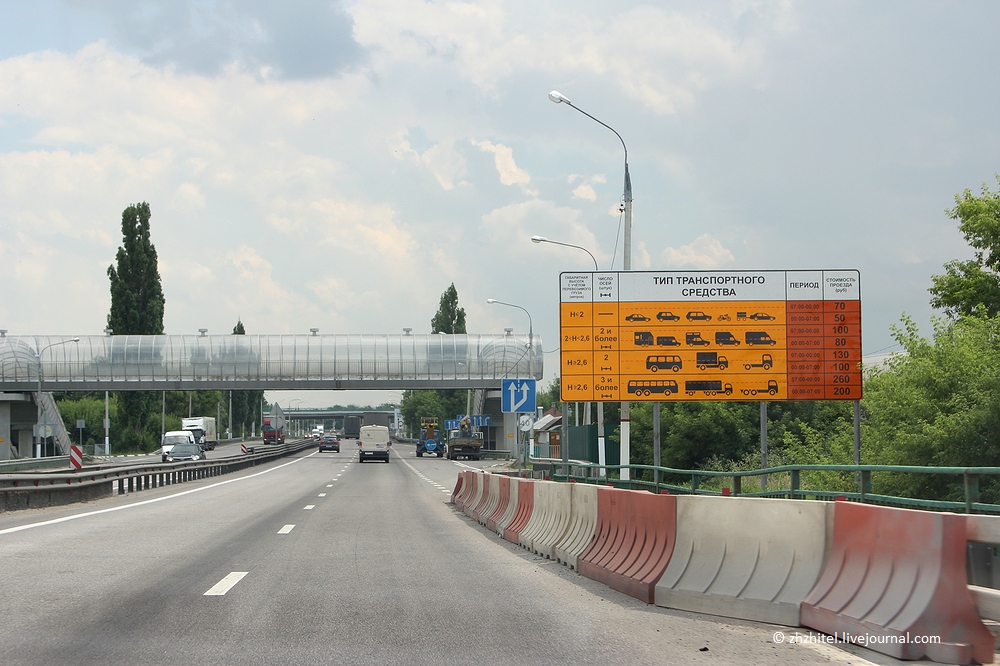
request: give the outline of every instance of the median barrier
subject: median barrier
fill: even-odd
[[[473,472],[473,490],[463,508],[463,512],[471,518],[472,511],[478,504],[482,498],[485,482],[485,475],[481,472]]]
[[[470,508],[479,498],[479,492],[482,488],[483,482],[483,476],[481,472],[473,472],[469,479],[472,483],[469,484],[469,493],[465,496],[465,500],[462,504],[462,513],[469,515]]]
[[[504,515],[509,505],[510,497],[510,477],[504,475],[498,476],[499,488],[499,492],[498,501],[492,513],[486,517],[485,524],[490,531],[497,532],[497,521]]]
[[[518,485],[521,481],[516,477],[508,477],[509,487],[509,494],[507,507],[504,513],[497,519],[494,531],[502,538],[505,530],[511,523],[518,510]]]
[[[549,515],[540,527],[536,535],[532,537],[531,550],[536,553],[550,559],[556,559],[555,547],[566,533],[570,526],[572,507],[572,487],[577,484],[564,483],[557,483],[549,490],[550,496],[548,511]]]
[[[838,502],[834,503],[832,539],[824,569],[817,584],[801,605],[801,624],[831,635],[865,636],[867,647],[899,659],[915,660],[927,657],[935,661],[960,664],[993,662],[994,638],[980,619],[967,584],[966,559],[966,516]]]
[[[819,578],[825,555],[828,512],[833,509],[829,503],[816,501],[730,497],[678,496],[676,500],[676,539],[669,563],[655,586],[655,602],[657,606],[792,626],[800,625],[800,606]]]
[[[526,479],[520,479],[517,485],[517,510],[509,525],[505,527],[503,534],[503,538],[516,544],[519,544],[519,536],[521,531],[530,519],[533,511],[534,503],[534,491],[533,486],[537,481]]]
[[[582,574],[650,604],[654,601],[655,586],[670,559],[676,534],[676,495],[657,495],[644,491],[623,490],[611,488],[598,488],[597,505],[597,534],[587,549],[578,559],[578,571]]]
[[[462,510],[468,501],[470,495],[473,491],[473,488],[475,481],[472,471],[464,471],[459,474],[463,478],[462,487],[456,496],[455,494],[455,505],[458,509]]]
[[[491,475],[484,473],[478,473],[480,488],[478,498],[472,502],[468,508],[467,515],[477,521],[478,513],[489,500],[489,490],[490,486],[489,479]]]
[[[549,481],[535,481],[533,485],[533,506],[532,515],[519,534],[519,543],[523,547],[531,551],[532,540],[538,535],[551,514],[550,504],[552,500],[555,482]]]
[[[479,523],[485,525],[486,517],[491,514],[499,500],[499,477],[494,474],[486,474],[486,499],[480,508],[475,512],[474,517]]]
[[[575,570],[578,570],[578,558],[589,546],[594,537],[597,523],[597,487],[587,484],[573,483],[571,487],[571,518],[570,525],[566,533],[554,549],[557,560]]]
[[[451,496],[449,503],[453,505],[456,504],[456,498],[460,495],[464,488],[466,472],[464,471],[458,473],[455,487]]]

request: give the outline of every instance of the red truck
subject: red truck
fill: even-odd
[[[285,421],[282,410],[275,404],[270,414],[264,417],[262,427],[263,444],[279,445],[284,443],[284,429]]]

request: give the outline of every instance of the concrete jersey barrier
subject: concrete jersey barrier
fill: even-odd
[[[650,604],[654,601],[655,586],[670,559],[676,535],[676,495],[656,495],[643,491],[622,490],[610,488],[599,488],[597,503],[598,524],[597,534],[588,548],[578,559],[578,570],[582,574]]]
[[[467,472],[462,471],[458,474],[455,487],[451,495],[449,503],[453,505],[456,505],[456,500],[461,494],[465,486],[465,480]]]
[[[474,513],[474,519],[485,526],[487,516],[494,510],[496,505],[499,501],[499,476],[492,474],[486,474],[486,499],[482,504]]]
[[[550,504],[552,500],[554,488],[557,483],[552,481],[536,480],[533,484],[533,509],[531,517],[519,534],[519,544],[530,551],[532,540],[540,531],[545,521],[549,519],[551,512]]]
[[[519,479],[517,486],[518,497],[517,498],[517,511],[510,523],[504,530],[503,534],[503,538],[516,544],[520,543],[519,536],[521,531],[530,519],[532,515],[534,504],[534,485],[537,481],[525,479]]]
[[[800,625],[800,605],[813,588],[822,570],[826,545],[828,503],[815,501],[732,497],[678,496],[676,500],[677,522],[676,541],[670,561],[655,588],[655,602],[658,606],[791,626]]]
[[[497,530],[497,522],[504,514],[509,506],[510,496],[510,477],[505,475],[498,476],[499,488],[499,494],[498,501],[494,509],[489,516],[486,517],[485,522],[486,527],[495,533]]]
[[[507,507],[504,513],[496,522],[495,532],[503,539],[504,532],[513,520],[518,510],[518,486],[520,479],[513,477],[508,477],[509,481],[509,495]]]
[[[575,570],[578,570],[578,558],[589,546],[594,537],[597,523],[597,498],[598,488],[594,485],[575,483],[571,485],[571,515],[570,524],[564,536],[555,546],[554,551],[557,560]]]
[[[822,575],[801,606],[802,625],[830,634],[870,636],[867,647],[899,659],[914,660],[924,658],[954,664],[992,663],[995,639],[980,619],[966,581],[966,516],[841,502],[834,503],[832,541]],[[940,642],[921,642],[937,638]]]
[[[542,555],[549,559],[556,559],[555,547],[565,535],[570,526],[572,510],[572,487],[577,484],[565,483],[556,483],[549,490],[548,516],[532,539],[530,550],[537,554]]]

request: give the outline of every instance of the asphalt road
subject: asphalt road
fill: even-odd
[[[857,647],[853,653],[832,646],[775,644],[771,635],[790,629],[673,611],[646,605],[498,538],[447,505],[459,469],[495,464],[414,457],[412,447],[394,446],[392,461],[358,463],[356,450],[321,454],[313,450],[245,472],[67,507],[0,514],[0,660],[5,664],[583,664],[732,664],[900,663]]]

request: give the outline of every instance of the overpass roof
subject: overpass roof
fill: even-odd
[[[540,338],[514,334],[423,335],[347,334],[339,335],[237,335],[83,336],[74,344],[69,336],[32,335],[0,337],[0,391],[37,391],[40,369],[43,391],[105,390],[312,389],[332,390],[389,389],[499,388],[503,378],[527,377],[542,378],[543,368]]]

